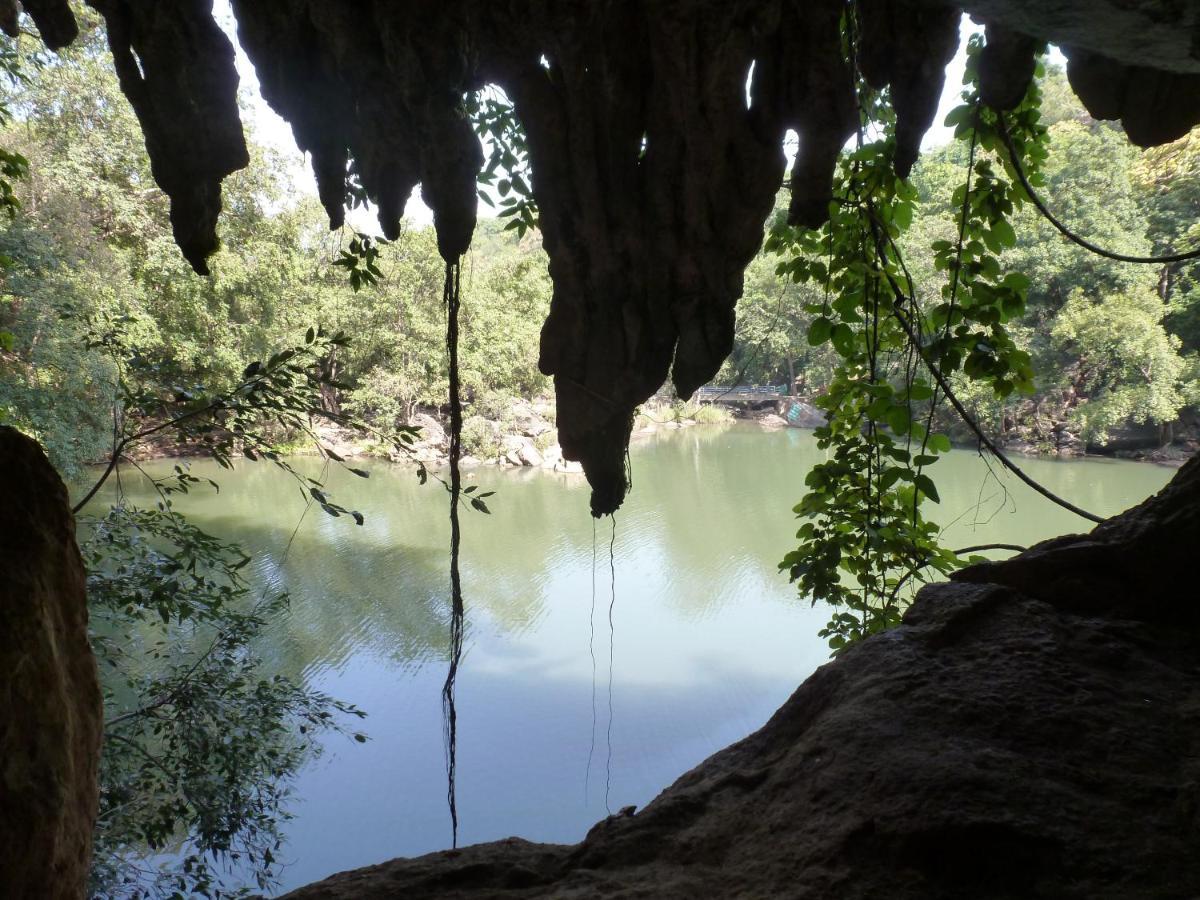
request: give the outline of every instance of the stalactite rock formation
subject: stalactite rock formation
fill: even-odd
[[[0,709],[0,896],[17,900],[71,900],[83,896],[91,853],[91,835],[97,812],[97,772],[102,726],[101,698],[96,665],[89,645],[84,573],[65,487],[36,443],[8,426],[0,426],[0,476],[4,499],[0,506]]]
[[[397,235],[406,200],[417,183],[434,214],[440,250],[449,262],[466,250],[474,227],[481,149],[463,112],[462,94],[496,83],[512,98],[528,139],[535,197],[555,291],[541,344],[541,367],[556,383],[561,444],[566,458],[581,461],[593,488],[593,513],[613,512],[627,491],[624,459],[634,410],[670,377],[684,397],[713,376],[730,351],[744,268],[756,250],[787,164],[780,146],[789,128],[800,136],[791,176],[790,221],[814,226],[826,219],[836,157],[858,120],[841,35],[842,0],[679,0],[651,3],[444,0],[435,4],[370,0],[232,0],[240,40],[254,64],[266,99],[292,126],[298,145],[311,156],[320,196],[335,227],[343,222],[346,203],[367,199],[377,208],[384,235]],[[1093,115],[1120,120],[1133,141],[1144,146],[1172,140],[1200,121],[1200,12],[1195,4],[1140,0],[969,0],[962,5],[988,23],[989,46],[982,64],[983,92],[996,106],[1014,105],[1029,82],[1036,48],[1043,38],[1064,44],[1072,84]],[[171,197],[175,239],[198,272],[216,246],[221,179],[248,161],[238,117],[232,47],[212,20],[210,0],[159,3],[89,0],[105,17],[118,74],[143,126],[156,180]],[[955,51],[960,6],[935,0],[875,0],[860,5],[859,67],[872,86],[890,88],[898,114],[896,170],[907,175],[937,108],[945,64]],[[76,29],[66,0],[25,0],[23,4],[51,47],[69,43]],[[0,0],[0,27],[16,28],[16,0]]]
[[[1200,627],[1195,592],[1179,582],[1200,543],[1200,462],[1197,457],[1157,496],[1086,534],[1057,538],[1008,561],[967,568],[948,583],[925,586],[897,629],[864,640],[813,674],[759,731],[698,765],[637,814],[604,819],[573,847],[510,839],[346,872],[292,892],[288,900],[593,897],[973,898],[987,900],[1032,897],[1079,898],[1194,897],[1200,890],[1200,676],[1195,653]]]

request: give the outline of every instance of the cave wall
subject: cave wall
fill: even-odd
[[[75,539],[75,527],[65,487],[37,443],[7,426],[0,426],[0,574],[0,760],[0,895],[11,900],[66,900],[83,896],[91,854],[91,837],[98,806],[97,772],[102,726],[101,698],[97,670],[88,639],[84,570]]]
[[[440,248],[449,262],[466,249],[474,224],[475,178],[481,164],[478,141],[462,117],[461,93],[498,83],[514,101],[527,137],[542,234],[555,290],[542,335],[540,366],[555,379],[559,433],[566,457],[581,461],[593,487],[592,512],[603,515],[619,506],[626,490],[625,453],[634,410],[670,376],[684,397],[713,377],[732,348],[735,304],[786,167],[781,143],[787,128],[798,131],[802,146],[792,177],[792,219],[814,225],[825,219],[836,156],[856,125],[851,72],[840,51],[841,2],[703,2],[654,4],[454,3],[400,10],[394,3],[234,2],[241,40],[256,66],[266,99],[292,124],[299,146],[312,154],[319,190],[334,225],[341,224],[347,189],[361,190],[378,205],[384,234],[396,235],[405,199],[418,181],[435,216]],[[874,83],[896,85],[909,165],[936,109],[943,67],[955,50],[958,13],[891,1],[867,6],[868,50]],[[911,37],[905,54],[891,52],[896,35]],[[749,98],[745,86],[752,64],[755,74]]]
[[[541,368],[555,380],[563,454],[584,464],[596,515],[614,511],[627,489],[624,457],[634,410],[670,376],[683,397],[714,376],[730,350],[744,267],[754,254],[786,165],[780,146],[788,128],[801,135],[791,177],[790,221],[814,226],[825,219],[837,154],[856,125],[851,71],[842,53],[839,29],[843,0],[674,0],[658,3],[445,0],[436,4],[380,0],[232,0],[240,40],[253,62],[267,102],[291,123],[299,148],[310,154],[320,196],[335,228],[350,200],[370,198],[386,236],[398,235],[405,202],[417,183],[434,214],[440,250],[449,263],[467,249],[474,226],[481,149],[461,106],[462,93],[498,83],[513,100],[528,140],[542,235],[555,288],[541,343]],[[981,69],[983,94],[999,108],[1016,104],[1032,76],[1036,37],[1063,44],[1071,83],[1094,116],[1120,120],[1133,142],[1147,146],[1176,139],[1200,120],[1200,17],[1196,4],[1150,0],[969,0],[961,5],[988,24],[988,45]],[[216,246],[221,178],[246,164],[231,45],[212,20],[210,0],[158,3],[88,0],[105,18],[115,66],[144,130],[155,177],[171,198],[175,239],[198,272]],[[955,52],[960,6],[934,0],[874,0],[860,5],[859,69],[873,86],[891,88],[897,115],[897,171],[905,176],[935,113],[945,65]],[[26,0],[23,5],[52,47],[69,43],[75,28],[66,0]],[[15,0],[0,0],[0,27],[16,28]]]

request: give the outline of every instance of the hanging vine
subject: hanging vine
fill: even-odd
[[[1031,361],[1011,337],[1006,324],[1023,313],[1029,282],[1022,273],[1005,271],[1000,254],[1017,243],[1011,217],[1031,197],[1047,152],[1047,130],[1040,122],[1040,90],[1036,78],[1016,107],[1002,116],[980,100],[981,34],[969,39],[962,101],[945,120],[966,148],[965,175],[953,195],[955,238],[931,243],[934,267],[947,278],[937,290],[924,292],[913,281],[902,251],[918,200],[914,185],[896,176],[896,117],[888,91],[870,89],[857,67],[857,3],[848,3],[842,25],[843,49],[852,72],[859,118],[855,149],[840,155],[828,223],[814,230],[775,224],[764,248],[780,256],[777,273],[795,282],[818,285],[823,301],[805,307],[815,317],[806,336],[810,345],[832,347],[841,361],[826,395],[817,401],[829,420],[815,435],[830,457],[807,474],[808,491],[794,510],[802,520],[798,545],[780,565],[810,600],[827,602],[835,609],[822,634],[836,652],[852,641],[896,624],[918,586],[962,567],[970,559],[941,545],[941,528],[926,513],[940,502],[933,467],[952,446],[948,435],[935,429],[938,411],[947,404],[998,462],[1042,496],[1092,522],[1101,518],[1057,496],[1026,475],[987,435],[955,394],[955,382],[983,381],[1000,397],[1034,391]],[[525,179],[508,178],[501,185],[497,171],[524,171],[524,142],[511,105],[500,95],[479,98],[473,113],[492,150],[482,182],[499,185],[518,220],[536,221]]]
[[[945,120],[967,147],[965,177],[954,193],[956,239],[931,243],[935,269],[948,275],[935,297],[924,301],[900,250],[917,202],[915,187],[895,175],[895,119],[886,92],[873,91],[856,78],[860,115],[857,144],[839,163],[828,223],[819,229],[773,228],[766,247],[782,257],[776,271],[797,282],[813,282],[823,289],[823,302],[807,307],[816,317],[808,333],[810,345],[830,344],[841,360],[827,394],[818,400],[829,421],[815,433],[829,457],[806,476],[808,492],[794,510],[804,521],[797,534],[799,545],[780,563],[803,594],[835,608],[822,634],[836,652],[855,640],[895,625],[919,585],[955,570],[968,560],[940,544],[941,529],[925,512],[941,500],[930,470],[951,447],[949,436],[934,430],[935,414],[941,403],[948,403],[997,459],[1047,498],[1093,521],[1099,518],[1046,491],[1003,455],[954,395],[955,380],[983,381],[1000,397],[1034,390],[1029,356],[1015,344],[1005,324],[1024,312],[1028,278],[1003,269],[999,255],[1017,242],[1010,217],[1029,197],[1021,181],[1034,178],[1046,154],[1046,130],[1039,122],[1040,91],[1036,79],[1006,120],[979,100],[979,59],[984,41],[978,35],[969,41],[962,102]],[[854,7],[846,19],[847,51],[854,62]],[[1025,160],[1020,175],[1012,160]]]

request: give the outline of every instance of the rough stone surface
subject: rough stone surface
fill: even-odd
[[[1120,120],[1130,140],[1141,147],[1149,147],[1180,139],[1200,120],[1200,74],[1183,74],[1159,71],[1143,65],[1126,66],[1102,55],[1069,46],[1063,50],[1068,56],[1067,74],[1072,87],[1090,113],[1098,119]]]
[[[88,641],[85,578],[65,488],[38,445],[12,428],[0,425],[0,470],[4,501],[0,505],[0,705],[0,894],[7,900],[53,900],[82,897],[91,853],[91,833],[98,808],[97,773],[102,725],[101,699],[96,667]]]
[[[521,461],[523,465],[537,467],[542,465],[544,460],[542,455],[532,443],[526,442],[521,447],[518,452]]]
[[[442,423],[435,417],[427,413],[418,413],[411,419],[411,424],[421,429],[420,440],[439,448],[444,448],[448,446],[448,438]]]
[[[197,273],[207,274],[206,258],[217,250],[216,223],[221,207],[221,180],[249,163],[237,102],[238,77],[234,65],[234,48],[212,17],[212,0],[177,0],[171,3],[130,3],[119,0],[89,0],[105,19],[110,47],[122,92],[127,96],[141,124],[154,178],[171,199],[171,221],[176,242]]]
[[[1076,47],[1105,55],[1126,65],[1152,64],[1163,71],[1200,73],[1200,42],[1195,38],[1200,31],[1200,5],[1188,0],[1026,0],[964,0],[959,5],[977,21],[1000,22],[1013,30],[1063,46]],[[946,6],[948,0],[919,0],[929,5]]]
[[[744,267],[756,251],[786,165],[780,143],[789,128],[800,135],[790,183],[790,221],[815,226],[826,219],[836,158],[858,120],[841,33],[844,0],[689,0],[648,3],[442,0],[436,4],[383,0],[232,0],[240,40],[254,64],[266,99],[292,126],[299,147],[310,154],[321,198],[335,227],[343,222],[346,203],[367,199],[376,205],[385,236],[397,236],[405,203],[417,183],[434,214],[440,252],[450,262],[467,249],[474,226],[481,149],[463,110],[462,95],[496,83],[513,99],[527,142],[540,225],[555,290],[542,335],[540,366],[555,381],[560,442],[566,458],[581,461],[593,487],[593,514],[617,509],[626,491],[625,456],[636,406],[656,392],[668,375],[685,398],[715,374],[730,351]],[[987,21],[990,46],[983,65],[985,95],[1001,107],[1015,103],[1028,84],[1037,37],[1066,47],[1071,81],[1094,116],[1121,120],[1132,141],[1144,146],[1175,139],[1200,119],[1200,4],[1178,0],[966,0],[964,6]],[[144,128],[155,177],[171,197],[175,237],[198,272],[217,245],[215,226],[223,176],[247,163],[238,115],[232,47],[212,19],[212,0],[161,3],[88,0],[105,15],[118,74]],[[858,63],[871,85],[889,87],[897,114],[897,172],[907,174],[935,112],[946,63],[954,53],[960,5],[936,0],[876,0],[860,4]],[[24,0],[52,46],[69,41],[75,26],[66,0]],[[0,0],[0,27],[14,27],[14,0]]]
[[[864,642],[815,672],[761,730],[685,774],[641,813],[604,820],[577,846],[538,845],[514,839],[344,873],[287,895],[294,900],[401,897],[522,897],[1071,898],[1194,897],[1200,890],[1200,712],[1200,610],[1194,592],[1179,581],[1200,546],[1200,459],[1193,459],[1159,496],[1085,535],[1055,539],[1011,560],[966,569],[955,582],[925,588],[899,628]]]

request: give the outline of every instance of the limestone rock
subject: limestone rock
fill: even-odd
[[[813,429],[824,426],[827,422],[827,416],[825,412],[812,404],[798,399],[781,402],[780,406],[782,414],[788,424],[794,427]]]
[[[75,540],[75,526],[65,487],[37,444],[10,427],[0,426],[0,473],[4,487],[0,513],[0,723],[0,895],[15,900],[61,900],[82,897],[91,855],[91,836],[98,808],[97,775],[102,727],[101,698],[96,666],[89,644],[84,571]]]
[[[531,442],[525,442],[519,450],[518,455],[522,464],[526,466],[541,466],[543,462],[543,458],[541,454]]]
[[[972,898],[1077,898],[1192,897],[1200,888],[1200,670],[1196,663],[1200,605],[1180,579],[1200,547],[1200,464],[1190,461],[1161,494],[1088,534],[1052,540],[1012,560],[967,568],[955,581],[924,588],[900,627],[856,645],[812,675],[762,729],[688,772],[637,815],[609,817],[575,846],[540,845],[512,839],[344,873],[287,895],[294,900],[348,898],[609,897]]]
[[[419,440],[424,443],[440,448],[445,449],[448,445],[446,432],[441,422],[433,416],[426,413],[419,413],[413,417],[411,424],[421,429]]]
[[[468,248],[475,223],[481,148],[464,110],[463,96],[495,83],[511,98],[526,139],[543,244],[555,288],[541,340],[540,369],[554,378],[562,452],[583,464],[593,489],[592,510],[597,516],[618,508],[626,492],[624,460],[636,407],[656,392],[668,376],[683,399],[712,378],[732,349],[735,305],[785,173],[781,139],[791,129],[800,137],[790,171],[789,221],[816,227],[828,216],[835,161],[858,122],[850,69],[842,47],[845,0],[690,0],[686,3],[396,2],[389,0],[231,0],[239,35],[269,104],[290,123],[300,149],[310,154],[320,197],[335,228],[344,223],[346,202],[372,201],[386,237],[396,238],[406,201],[417,183],[433,213],[439,251],[451,263]],[[1012,103],[1028,83],[1035,37],[1067,47],[1070,80],[1094,116],[1120,119],[1131,139],[1142,146],[1172,140],[1200,120],[1200,4],[1178,0],[967,0],[961,5],[987,22],[991,44],[983,64],[986,95],[1001,106]],[[104,15],[120,82],[142,124],[155,178],[170,196],[175,239],[198,272],[216,247],[221,178],[248,163],[236,105],[237,76],[232,47],[213,19],[211,0],[163,3],[89,0]],[[954,54],[960,5],[942,0],[874,0],[860,5],[859,68],[872,85],[888,87],[897,112],[895,169],[906,175],[935,113],[945,64]],[[76,27],[66,0],[23,0],[51,47],[70,42]],[[0,27],[15,28],[15,0],[0,0]]]
[[[206,260],[217,248],[216,223],[221,207],[221,181],[225,176],[245,167],[249,162],[237,102],[238,77],[234,65],[234,48],[212,17],[211,0],[182,0],[169,4],[133,4],[111,0],[89,0],[105,17],[110,48],[122,91],[127,96],[141,124],[154,179],[171,198],[170,216],[175,240],[197,273],[208,274]]]

